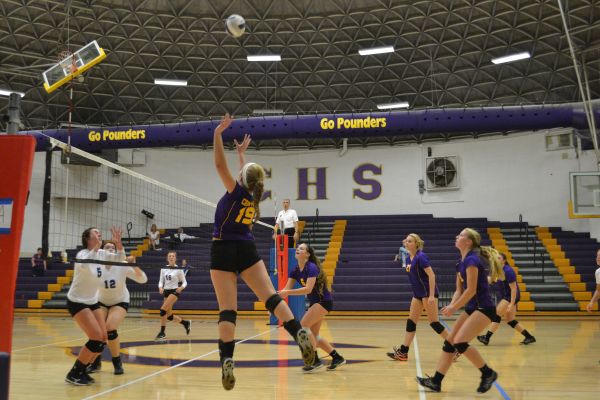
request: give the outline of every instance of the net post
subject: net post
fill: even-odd
[[[12,339],[14,304],[18,263],[20,251],[25,209],[30,182],[36,141],[32,136],[1,135],[0,140],[0,169],[13,171],[9,174],[0,174],[0,271],[3,277],[4,290],[0,291],[0,328],[2,332],[0,336],[0,353],[3,353],[0,358],[0,400],[8,399],[10,368],[10,354],[12,346]]]

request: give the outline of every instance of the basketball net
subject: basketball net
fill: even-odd
[[[71,74],[77,71],[77,67],[73,54],[70,50],[64,50],[66,51],[61,51],[58,55],[58,59],[59,63],[63,69],[67,70]]]

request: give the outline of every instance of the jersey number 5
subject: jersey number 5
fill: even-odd
[[[255,214],[255,208],[253,207],[244,207],[242,208],[241,208],[235,220],[236,223],[240,223],[244,224],[249,225],[251,224]]]

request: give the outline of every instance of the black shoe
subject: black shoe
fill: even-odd
[[[87,379],[90,383],[95,383],[95,379],[90,376],[87,372],[88,371],[86,371],[82,373],[82,376]]]
[[[418,377],[416,377],[417,382],[422,386],[429,389],[434,392],[440,392],[441,390],[441,384],[433,381],[433,378],[432,378],[428,376],[426,378]]]
[[[313,348],[309,338],[309,331],[305,328],[303,328],[298,331],[297,336],[297,342],[300,348],[305,366],[308,367],[312,366],[315,362],[315,351]]]
[[[73,371],[70,371],[67,375],[65,379],[66,382],[74,385],[79,386],[91,385],[93,382],[91,381],[82,374],[81,373],[78,377]]]
[[[402,361],[407,361],[408,359],[408,353],[406,353],[402,352],[400,347],[394,346],[393,348],[393,352],[388,352],[386,353],[388,357],[395,360]]]
[[[526,337],[522,342],[519,342],[524,345],[529,345],[527,344],[535,343],[536,341],[535,337],[531,336],[528,336],[530,337]]]
[[[183,320],[182,323],[186,331],[186,333],[188,336],[191,330],[191,320]]]
[[[124,372],[121,359],[120,357],[116,358],[113,358],[112,363],[113,361],[114,371],[114,375],[119,375],[124,374]]]
[[[313,364],[309,366],[305,366],[302,368],[303,372],[312,372],[319,369],[323,367],[323,364],[321,360],[319,359],[317,359]]]
[[[89,365],[86,368],[86,373],[88,373],[88,374],[97,372],[101,370],[101,365],[102,367],[101,360],[101,355],[97,357],[96,357],[94,361]]]
[[[346,364],[346,360],[342,357],[341,356],[333,358],[331,363],[327,368],[327,370],[331,371],[336,369],[336,368],[340,367],[345,364]]]
[[[158,333],[154,340],[155,340],[155,342],[163,343],[167,341],[166,336],[166,334],[162,332]]]
[[[230,358],[224,358],[222,365],[222,385],[225,390],[232,390],[235,385],[235,377],[233,372],[235,367],[234,361]]]
[[[492,371],[491,375],[487,376],[482,376],[481,379],[480,384],[477,390],[477,392],[482,393],[484,393],[488,391],[496,380],[497,380],[498,376],[498,374],[494,371]]]
[[[487,335],[479,335],[481,336],[477,336],[477,340],[483,344],[487,346],[489,343],[489,337],[488,339]]]

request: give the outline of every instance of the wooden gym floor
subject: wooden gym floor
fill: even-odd
[[[115,377],[107,350],[101,372],[94,374],[95,384],[85,387],[75,387],[64,382],[64,378],[75,359],[74,353],[86,340],[68,316],[16,315],[14,327],[10,399],[126,399],[130,400],[239,399],[321,399],[466,399],[470,398],[511,399],[597,399],[600,392],[600,318],[518,318],[539,342],[528,346],[518,345],[522,337],[504,323],[486,347],[472,340],[491,367],[497,370],[501,378],[488,394],[480,395],[475,392],[480,374],[464,357],[454,364],[445,380],[440,394],[425,392],[415,383],[415,375],[425,373],[432,374],[441,351],[442,342],[425,321],[420,323],[407,362],[390,361],[384,353],[400,343],[404,335],[405,318],[328,319],[323,325],[320,335],[336,343],[337,351],[348,360],[348,364],[335,371],[320,370],[310,374],[302,373],[298,350],[285,331],[266,324],[266,318],[239,318],[236,337],[246,341],[236,346],[236,387],[230,393],[222,389],[216,347],[216,318],[193,317],[192,332],[187,337],[181,325],[167,325],[168,344],[157,344],[152,341],[159,328],[158,317],[127,317],[119,330],[125,374]]]

